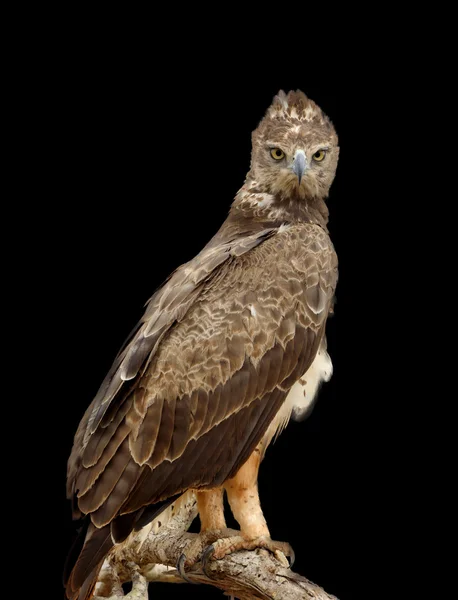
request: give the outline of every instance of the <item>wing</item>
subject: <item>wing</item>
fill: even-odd
[[[85,440],[96,430],[111,402],[121,390],[124,383],[133,379],[146,368],[165,332],[176,322],[182,319],[201,291],[203,282],[222,264],[229,259],[245,253],[271,235],[274,231],[271,227],[249,235],[237,235],[233,238],[225,241],[216,236],[193,260],[177,269],[165,284],[153,296],[149,301],[144,316],[118,355],[110,371],[101,386],[93,402],[85,434]]]
[[[68,461],[67,478],[67,496],[74,500],[75,480],[81,465],[82,454],[94,433],[98,430],[110,436],[122,422],[127,407],[124,402],[151,361],[161,340],[168,330],[184,318],[189,308],[201,292],[206,281],[218,267],[231,258],[244,254],[270,236],[276,230],[272,228],[264,229],[260,228],[258,232],[240,233],[230,230],[225,234],[218,233],[194,259],[178,268],[148,302],[145,314],[131,334],[116,358],[109,372],[102,383],[93,401],[82,418],[75,437],[72,452]],[[76,505],[73,506],[74,517],[78,518],[81,514]]]
[[[319,226],[303,224],[282,229],[245,253],[221,260],[201,282],[198,293],[194,289],[180,296],[185,300],[174,303],[178,290],[160,293],[147,310],[147,316],[140,327],[144,340],[148,332],[156,331],[153,348],[146,354],[138,334],[126,348],[107,386],[108,391],[116,374],[138,374],[135,384],[122,394],[117,390],[99,416],[103,401],[96,399],[83,428],[88,441],[74,451],[71,489],[77,496],[79,511],[89,514],[96,527],[102,527],[123,515],[174,496],[187,489],[217,486],[235,474],[261,439],[292,385],[312,363],[322,338],[337,279],[337,259],[327,234]],[[169,309],[174,325],[164,332],[161,317],[164,304],[160,298],[170,298]]]

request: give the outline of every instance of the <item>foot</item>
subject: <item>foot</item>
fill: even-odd
[[[221,530],[207,531],[199,534],[180,557],[177,564],[177,569],[183,579],[190,583],[194,583],[187,577],[185,569],[190,569],[201,560],[203,572],[209,577],[207,570],[208,561],[213,560],[218,560],[234,552],[241,550],[253,550],[258,548],[270,551],[284,567],[293,567],[295,555],[292,548],[289,543],[276,541],[267,536],[263,536],[253,539],[248,539],[238,532],[229,529]],[[288,564],[287,556],[291,558]]]
[[[292,567],[295,559],[295,554],[290,544],[273,540],[267,536],[263,536],[253,539],[248,539],[242,535],[237,535],[217,540],[202,553],[202,565],[204,573],[209,559],[218,560],[234,552],[241,550],[253,550],[258,548],[268,550],[286,567]],[[286,556],[290,557],[290,562],[288,563]]]
[[[187,548],[185,552],[181,554],[177,564],[177,569],[181,577],[186,581],[190,583],[194,583],[186,575],[185,569],[191,569],[194,565],[200,561],[206,549],[213,547],[212,544],[217,541],[226,537],[234,537],[234,530],[226,529],[220,529],[218,530],[209,530],[199,533]]]

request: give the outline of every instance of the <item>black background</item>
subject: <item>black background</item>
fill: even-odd
[[[181,55],[180,63],[157,61],[136,51],[102,44],[85,45],[80,41],[50,53],[39,85],[32,90],[39,100],[31,117],[37,129],[33,151],[41,156],[36,178],[45,198],[36,210],[37,255],[30,258],[40,282],[34,289],[42,301],[43,342],[36,350],[47,366],[42,378],[53,433],[42,440],[52,464],[46,516],[54,525],[56,582],[75,531],[65,493],[66,463],[78,424],[123,341],[142,313],[142,306],[173,269],[194,256],[221,225],[250,165],[251,134],[279,89],[301,89],[321,106],[333,121],[340,139],[341,157],[329,200],[331,236],[341,262],[335,316],[328,322],[328,346],[334,365],[334,377],[322,389],[312,416],[305,423],[292,423],[269,450],[261,468],[259,482],[262,506],[273,538],[290,541],[296,552],[296,570],[342,600],[373,597],[388,559],[384,549],[387,532],[402,511],[397,480],[405,476],[390,468],[395,425],[386,422],[387,393],[402,395],[402,383],[387,389],[385,353],[394,336],[385,299],[387,281],[396,286],[397,274],[392,272],[394,239],[400,251],[399,227],[390,217],[387,183],[383,168],[394,115],[385,111],[386,75],[384,65],[339,64],[307,69],[287,62],[260,72],[228,59],[209,64]],[[212,587],[150,585],[150,597],[217,598],[222,594]]]

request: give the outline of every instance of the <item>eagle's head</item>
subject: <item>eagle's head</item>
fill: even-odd
[[[279,200],[296,200],[301,201],[326,198],[335,175],[339,152],[337,135],[331,122],[318,106],[301,91],[291,91],[287,94],[280,91],[252,136],[253,143],[250,176],[256,183],[258,190],[275,197]]]

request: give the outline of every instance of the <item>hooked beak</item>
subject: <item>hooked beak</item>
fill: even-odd
[[[299,184],[300,185],[303,174],[307,167],[307,162],[305,154],[303,150],[298,150],[295,155],[292,167],[293,172],[297,175]]]

